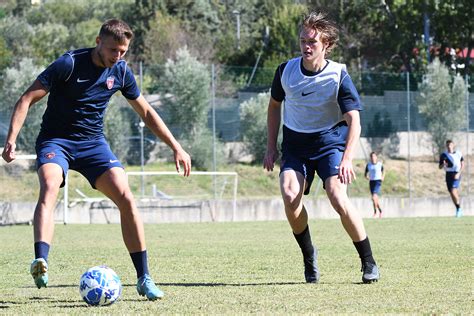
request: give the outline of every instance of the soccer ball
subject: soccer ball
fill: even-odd
[[[119,277],[112,269],[106,266],[96,266],[89,269],[81,276],[79,288],[80,294],[83,299],[88,305],[97,306],[104,306],[112,304],[120,297],[122,290],[122,285]]]

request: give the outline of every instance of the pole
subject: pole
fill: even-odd
[[[470,167],[469,154],[470,150],[469,137],[470,130],[469,103],[469,77],[467,73],[466,73],[465,77],[466,93],[465,97],[466,111],[466,158],[467,162],[466,164],[467,182],[466,187],[468,197],[470,194]]]
[[[140,160],[141,170],[143,173],[144,169],[144,129],[145,123],[142,121],[141,120],[139,124],[140,138]],[[141,196],[144,197],[145,195],[144,175],[142,175],[141,178]]]
[[[213,171],[215,172],[217,168],[216,166],[217,162],[216,151],[216,128],[215,107],[215,66],[213,63],[211,66],[211,95],[212,117],[212,129],[213,135],[212,140],[213,138]],[[214,197],[216,200],[217,194],[216,181],[216,177],[214,176],[213,175],[213,181]]]
[[[237,45],[236,43],[237,49],[238,50],[240,50],[240,11],[236,10],[233,10],[232,12],[236,17],[236,37]]]
[[[143,173],[144,169],[144,129],[145,123],[140,119],[139,125],[140,139],[140,160],[141,170]],[[143,65],[142,61],[140,61],[139,66],[139,78],[140,90],[144,89],[143,88]],[[144,177],[142,174],[141,179],[141,197],[143,198],[145,195],[145,190]]]
[[[63,220],[65,226],[68,222],[68,196],[69,194],[68,189],[69,185],[68,180],[68,173],[66,173],[65,178],[64,192],[62,193],[64,194],[63,201],[64,205],[63,206]]]
[[[411,106],[410,97],[410,74],[407,70],[406,74],[407,94],[407,160],[408,166],[407,170],[408,184],[408,191],[409,205],[411,205],[411,170],[410,141],[411,123],[410,110]]]

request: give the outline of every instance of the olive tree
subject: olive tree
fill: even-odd
[[[428,130],[431,136],[434,155],[435,154],[442,152],[447,138],[451,138],[453,132],[461,131],[465,126],[465,120],[464,116],[466,87],[463,79],[458,75],[453,76],[449,73],[448,68],[436,58],[428,67],[427,72],[420,85],[420,96],[418,102],[420,112],[426,119]]]

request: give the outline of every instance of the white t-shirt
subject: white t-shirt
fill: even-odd
[[[369,176],[369,180],[373,181],[374,180],[382,180],[383,166],[382,162],[378,161],[378,162],[374,164],[371,162],[368,163],[366,167],[366,174],[367,172]]]

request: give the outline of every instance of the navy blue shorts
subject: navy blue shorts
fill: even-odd
[[[454,178],[457,173],[455,172],[446,172],[446,182],[448,191],[451,191],[452,189],[456,189],[460,187],[461,176],[458,180]]]
[[[339,166],[345,149],[345,145],[348,127],[344,121],[325,131],[316,133],[300,133],[293,131],[285,126],[283,126],[282,159],[281,164],[280,173],[286,170],[293,170],[301,173],[304,177],[307,183],[304,193],[305,195],[309,194],[310,188],[316,172],[323,182],[323,187],[325,187],[325,179],[339,174]]]
[[[380,194],[382,183],[382,181],[380,180],[370,180],[369,182],[370,190],[371,194]]]
[[[59,165],[63,171],[64,179],[69,169],[77,171],[83,175],[89,182],[94,189],[97,178],[112,167],[123,167],[117,158],[112,152],[104,137],[91,140],[71,140],[60,138],[38,139],[36,143],[36,155],[37,153],[36,166],[38,170],[43,165],[49,163],[54,163]],[[63,179],[62,188],[65,184]]]

